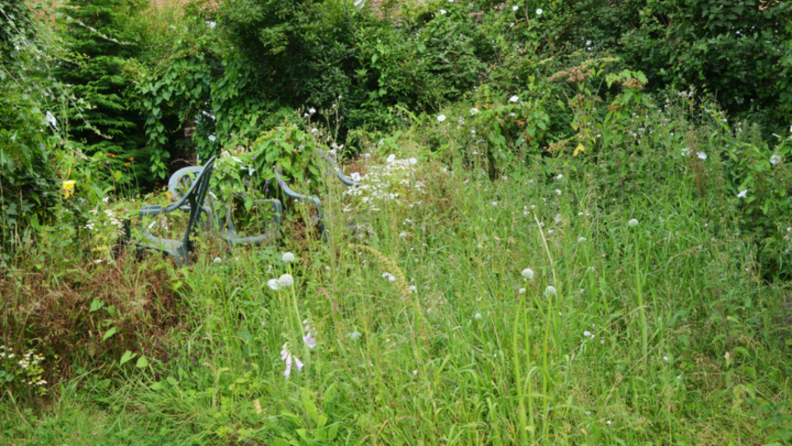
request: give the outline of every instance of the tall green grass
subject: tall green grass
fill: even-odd
[[[325,199],[329,231],[325,242],[287,229],[284,244],[236,250],[219,258],[204,253],[194,267],[173,274],[174,285],[188,306],[190,326],[171,346],[171,354],[136,370],[131,362],[119,369],[119,378],[105,382],[85,377],[69,383],[55,404],[32,421],[4,396],[0,436],[12,444],[45,444],[56,432],[97,430],[109,442],[124,432],[156,434],[174,444],[495,444],[785,444],[790,437],[788,320],[784,316],[789,286],[763,281],[754,243],[741,232],[720,183],[716,148],[708,148],[709,162],[681,156],[676,145],[623,148],[625,158],[644,156],[624,172],[627,182],[619,182],[607,152],[588,164],[533,158],[490,182],[484,170],[461,161],[444,166],[423,151],[419,135],[405,134],[398,142],[398,159],[417,158],[417,162],[382,183],[381,188],[400,195],[372,209],[333,186]],[[284,377],[283,345],[306,366]],[[272,291],[266,283],[287,273],[294,275],[294,287]],[[364,167],[383,165],[389,152],[374,151]],[[303,340],[305,323],[314,328],[317,346],[311,349]],[[297,262],[283,263],[284,251],[294,252]],[[66,409],[59,401],[74,401],[79,409]],[[528,267],[535,273],[529,280],[521,272]],[[73,425],[57,421],[72,416]]]

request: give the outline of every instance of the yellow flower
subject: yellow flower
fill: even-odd
[[[77,181],[71,180],[67,180],[69,181],[63,181],[62,187],[64,192],[64,198],[68,198],[72,195],[73,195],[76,182]]]

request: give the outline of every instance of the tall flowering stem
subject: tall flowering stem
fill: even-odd
[[[525,390],[523,387],[523,382],[520,371],[520,360],[518,342],[519,323],[520,319],[520,313],[525,311],[522,301],[518,307],[514,322],[512,343],[515,379],[517,386],[519,410],[518,414],[520,426],[519,428],[522,444],[528,444],[527,430],[531,431],[532,441],[534,433],[533,425],[529,428],[525,405]],[[527,359],[527,368],[529,374],[530,372],[530,353],[526,347]],[[527,336],[525,340],[526,345],[530,344]],[[530,386],[530,378],[528,381]]]
[[[642,354],[644,367],[646,367],[648,359],[648,329],[642,291],[642,275],[640,265],[639,238],[639,234],[635,234],[634,243],[636,266],[636,293],[638,298],[639,310],[639,316],[641,335]]]
[[[556,293],[545,293],[547,300],[547,315],[545,323],[545,330],[543,344],[543,394],[547,399],[548,395],[548,376],[549,372],[548,357],[551,317],[555,323],[553,316],[553,298],[560,292],[556,288]],[[557,279],[555,265],[540,223],[535,213],[534,217],[547,255],[550,263],[554,285],[560,288],[560,284]],[[545,438],[549,438],[549,434],[550,406],[548,397],[545,407],[545,414],[543,426],[543,433]]]

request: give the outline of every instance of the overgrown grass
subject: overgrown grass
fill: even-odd
[[[171,272],[168,287],[180,295],[189,329],[172,331],[167,354],[147,354],[147,362],[118,364],[120,349],[104,357],[112,375],[83,374],[63,383],[44,410],[23,409],[13,393],[4,393],[0,436],[5,444],[438,444],[786,444],[790,437],[788,317],[789,286],[764,280],[754,241],[742,229],[714,147],[700,143],[710,159],[681,156],[675,142],[628,146],[599,154],[599,161],[588,164],[537,158],[512,166],[492,182],[478,157],[458,155],[445,167],[424,151],[420,136],[408,132],[394,140],[399,159],[387,163],[388,151],[375,151],[358,162],[368,173],[367,188],[357,197],[333,187],[324,201],[329,219],[327,241],[288,226],[284,244],[237,250],[215,261],[216,253],[201,249],[194,267]],[[273,291],[267,282],[288,273],[294,276],[294,286]],[[285,378],[284,347],[295,361]],[[281,260],[287,250],[297,255],[294,264]],[[314,349],[302,337],[308,333],[317,339]]]

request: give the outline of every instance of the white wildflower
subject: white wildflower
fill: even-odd
[[[521,273],[523,277],[529,280],[530,280],[534,277],[534,273],[530,268],[526,268]]]
[[[637,226],[639,223],[637,219],[632,219],[628,221],[628,226],[633,227]]]
[[[282,257],[282,261],[286,263],[290,263],[295,261],[295,256],[290,252],[285,252]]]
[[[54,115],[49,111],[47,111],[46,114],[46,119],[53,127],[57,128],[57,121]]]
[[[277,284],[282,288],[287,288],[291,287],[294,283],[294,279],[293,276],[287,273],[288,274],[284,274],[277,279]]]
[[[703,152],[697,152],[697,157],[702,160],[706,160],[707,158],[707,154]]]
[[[481,320],[482,318],[482,317],[481,313],[476,313],[474,316],[475,319],[477,320]]]
[[[780,163],[781,162],[781,158],[780,156],[776,154],[771,156],[770,161],[771,164],[776,165]]]
[[[553,296],[557,294],[557,290],[552,286],[548,286],[545,291],[545,294],[549,296]]]
[[[536,10],[536,14],[539,15],[541,15],[543,12],[544,11],[540,8]]]
[[[510,102],[515,103],[519,101],[519,97],[515,95],[516,96],[512,96],[509,100]]]
[[[737,194],[737,198],[745,198],[747,194],[747,189],[745,189]]]
[[[440,122],[442,122],[446,120],[446,116],[442,114],[438,116],[437,119]]]
[[[479,111],[476,107],[470,109],[470,113],[471,115],[475,115],[479,113]]]

